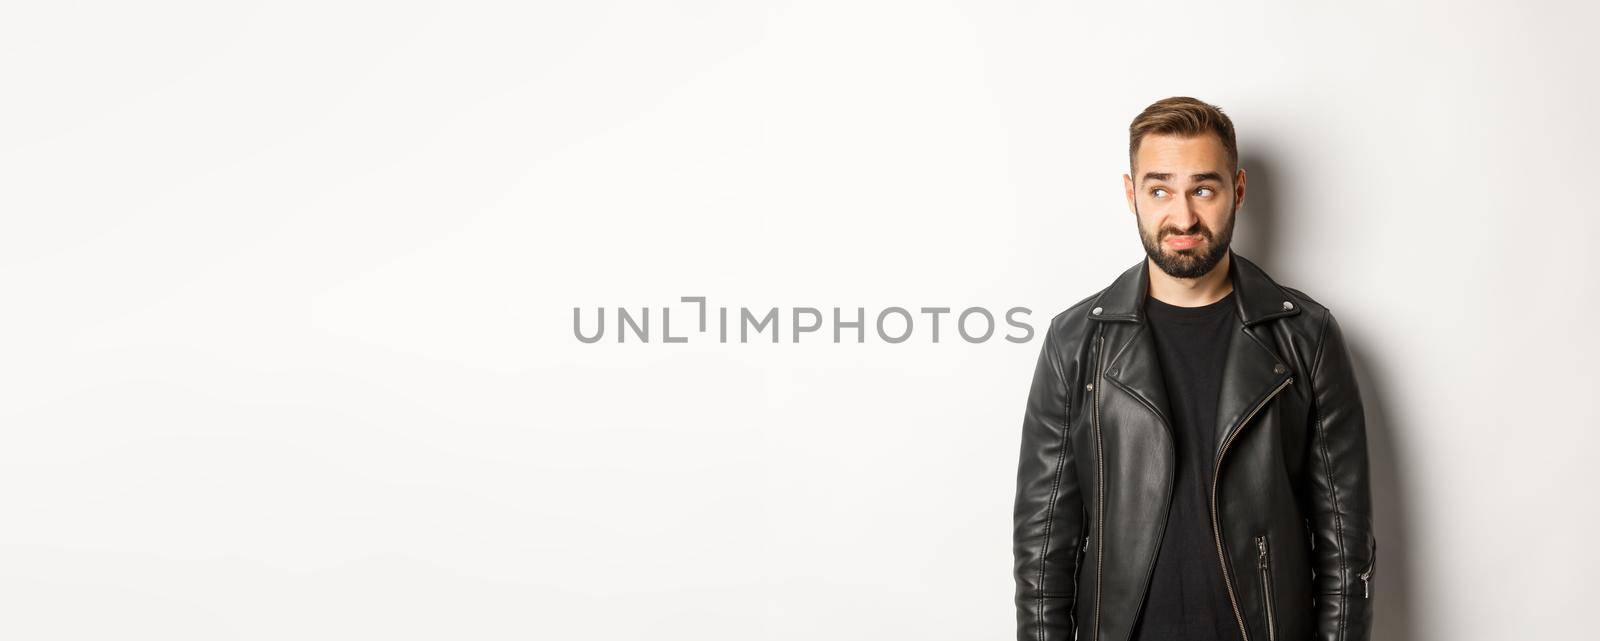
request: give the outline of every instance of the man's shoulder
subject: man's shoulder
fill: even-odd
[[[1299,313],[1286,315],[1276,320],[1285,321],[1291,332],[1315,339],[1319,337],[1333,316],[1328,307],[1303,290],[1283,284],[1263,271],[1262,275],[1282,292],[1287,301],[1298,309]],[[1046,333],[1046,338],[1064,347],[1082,339],[1089,333],[1093,323],[1091,312],[1096,302],[1116,284],[1114,280],[1053,315]]]
[[[1236,254],[1236,267],[1244,271],[1243,280],[1248,280],[1253,299],[1253,305],[1257,306],[1257,312],[1294,335],[1315,340],[1333,317],[1327,306],[1303,290],[1286,284],[1264,269],[1248,259]],[[1280,303],[1286,307],[1292,306],[1294,311],[1278,313],[1271,295],[1280,295],[1285,299]]]
[[[1319,314],[1328,312],[1327,307],[1302,290],[1279,283],[1280,287],[1291,295],[1291,300],[1305,310],[1317,312]]]
[[[1052,340],[1059,346],[1074,344],[1086,335],[1090,322],[1089,313],[1094,303],[1111,285],[1107,285],[1089,294],[1056,314],[1052,317],[1046,334],[1047,340]]]
[[[1300,331],[1314,335],[1320,332],[1322,328],[1331,316],[1330,309],[1302,290],[1278,283],[1279,287],[1287,293],[1291,302],[1303,312],[1290,324]]]

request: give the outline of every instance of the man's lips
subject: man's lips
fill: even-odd
[[[1205,238],[1200,235],[1197,234],[1193,235],[1170,235],[1164,240],[1168,245],[1174,249],[1180,250],[1194,247],[1202,243]]]

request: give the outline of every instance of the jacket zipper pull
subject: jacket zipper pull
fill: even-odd
[[[1370,539],[1370,550],[1368,563],[1367,567],[1359,576],[1363,582],[1363,598],[1370,598],[1370,578],[1375,567],[1376,539]]]
[[[1259,536],[1255,538],[1258,549],[1258,569],[1266,570],[1266,562],[1267,564],[1265,541],[1264,537]]]

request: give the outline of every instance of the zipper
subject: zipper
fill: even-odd
[[[1241,632],[1242,641],[1249,641],[1248,633],[1236,595],[1235,595],[1222,544],[1222,539],[1217,515],[1216,496],[1222,461],[1233,441],[1255,415],[1283,389],[1294,380],[1290,377],[1280,384],[1250,411],[1224,443],[1223,448],[1216,461],[1211,489],[1211,502],[1212,524],[1215,538],[1217,554],[1233,610]]]
[[[1096,567],[1096,583],[1094,617],[1094,632],[1091,639],[1100,640],[1099,632],[1101,621],[1100,612],[1103,588],[1104,508],[1104,453],[1099,414],[1101,388],[1103,388],[1104,342],[1103,330],[1097,334],[1096,353],[1096,381],[1093,392],[1093,423],[1097,453],[1096,459],[1097,499],[1096,523],[1097,539],[1100,543],[1096,545],[1097,558]]]
[[[1263,588],[1263,602],[1267,620],[1269,641],[1275,641],[1275,633],[1276,629],[1273,604],[1273,591],[1272,587],[1268,544],[1266,534],[1255,537],[1258,549],[1258,566],[1261,576]]]
[[[1366,570],[1362,572],[1359,576],[1363,583],[1363,598],[1370,598],[1370,579],[1375,567],[1375,539],[1371,539],[1369,562]]]
[[[1087,550],[1093,538],[1092,531],[1090,527],[1090,533],[1086,535],[1074,560],[1072,580],[1072,584],[1075,588],[1080,585],[1081,572],[1086,555]],[[1074,600],[1073,610],[1076,611],[1076,603],[1077,599]],[[1076,634],[1076,626],[1074,626]]]

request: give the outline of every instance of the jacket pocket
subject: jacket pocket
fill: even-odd
[[[1255,537],[1258,550],[1258,568],[1261,576],[1262,594],[1262,599],[1267,623],[1268,641],[1276,641],[1276,624],[1274,606],[1274,596],[1271,578],[1270,549],[1267,536],[1263,534]]]
[[[1375,569],[1376,555],[1376,542],[1375,537],[1369,537],[1369,555],[1367,567],[1358,575],[1363,583],[1363,598],[1370,598],[1370,584],[1373,573]]]
[[[1079,549],[1074,564],[1074,574],[1073,576],[1074,586],[1078,586],[1078,581],[1086,555],[1089,546],[1092,539],[1092,530],[1086,533]]]

